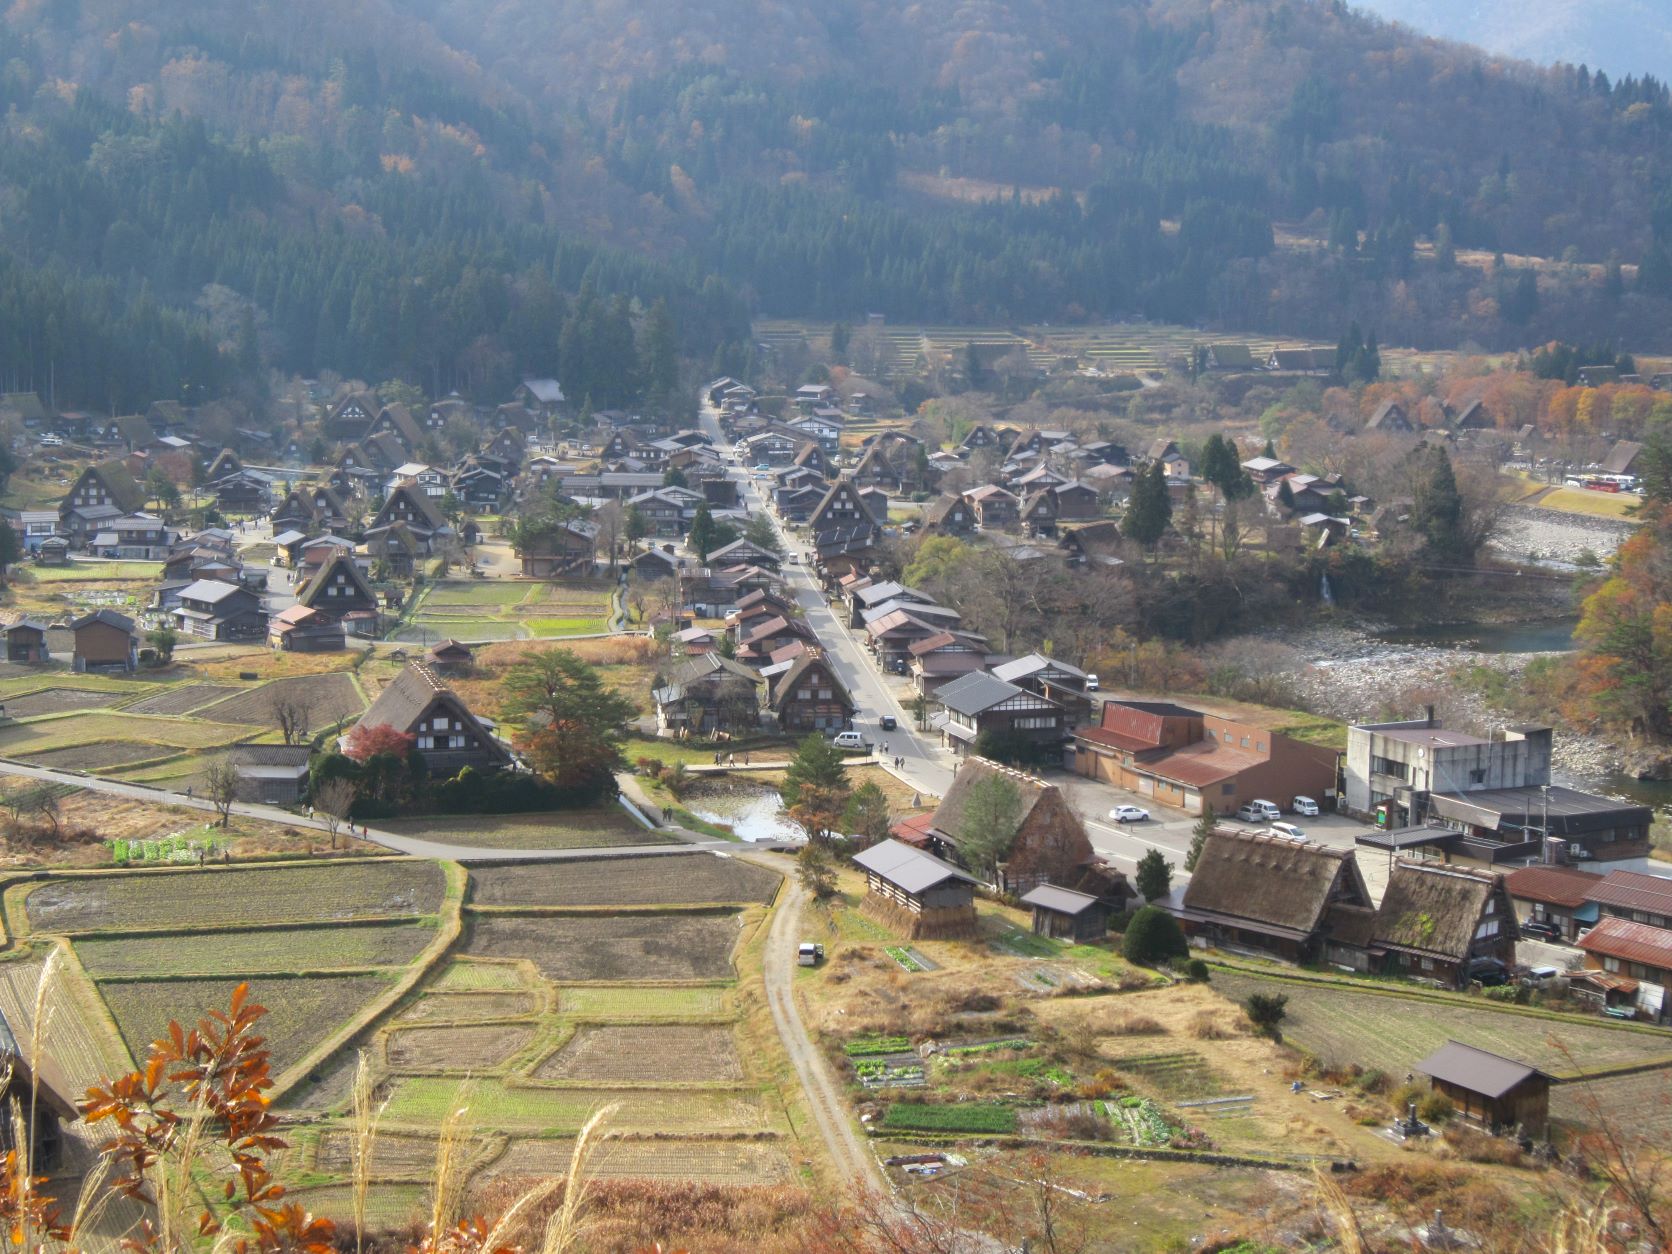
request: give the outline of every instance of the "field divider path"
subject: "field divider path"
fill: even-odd
[[[768,863],[764,855],[753,859],[783,872],[785,879],[774,909],[763,964],[764,984],[771,1013],[787,1056],[798,1074],[833,1165],[846,1187],[888,1193],[886,1181],[868,1144],[857,1136],[840,1092],[829,1073],[825,1060],[806,1032],[794,995],[795,958],[807,893],[796,878],[793,867],[785,868],[780,858]]]

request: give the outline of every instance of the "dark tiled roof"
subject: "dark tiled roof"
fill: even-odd
[[[855,856],[854,863],[886,880],[908,894],[917,895],[949,879],[973,885],[977,883],[974,877],[945,861],[889,838]]]
[[[1528,1079],[1544,1074],[1531,1066],[1452,1040],[1415,1066],[1414,1071],[1492,1099],[1501,1097]]]

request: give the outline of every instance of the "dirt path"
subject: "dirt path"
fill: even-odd
[[[764,962],[764,982],[770,1008],[786,1053],[798,1073],[808,1098],[809,1107],[838,1174],[856,1188],[886,1192],[886,1184],[870,1147],[856,1134],[840,1094],[823,1057],[808,1036],[794,998],[794,979],[802,913],[807,897],[786,859],[757,859],[786,874],[785,883],[773,915]]]

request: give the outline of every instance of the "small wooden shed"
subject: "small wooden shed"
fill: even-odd
[[[1078,942],[1099,940],[1106,937],[1109,907],[1095,896],[1049,884],[1040,884],[1021,897],[1021,902],[1033,909],[1033,932],[1042,936]]]
[[[892,838],[881,842],[855,856],[854,863],[866,873],[868,891],[861,909],[883,925],[899,930],[912,939],[970,937],[976,933],[977,921],[973,898],[976,879],[950,863]]]
[[[6,648],[6,661],[13,662],[42,663],[50,660],[50,653],[47,642],[46,625],[37,621],[25,618],[11,624],[5,628]]]
[[[1460,1116],[1491,1130],[1519,1127],[1527,1135],[1542,1136],[1548,1126],[1550,1077],[1533,1067],[1450,1039],[1445,1045],[1418,1064],[1414,1070],[1431,1078],[1432,1090],[1451,1098]]]

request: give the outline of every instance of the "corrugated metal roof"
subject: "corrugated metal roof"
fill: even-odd
[[[1579,940],[1579,947],[1589,953],[1643,964],[1662,970],[1672,970],[1672,930],[1609,916],[1603,919]]]
[[[1513,871],[1506,877],[1506,885],[1512,898],[1545,903],[1571,908],[1581,906],[1591,894],[1591,890],[1603,882],[1603,876],[1574,868],[1551,866],[1528,866]]]
[[[974,885],[977,880],[955,866],[921,850],[916,849],[890,838],[854,856],[855,864],[874,873],[910,894],[919,894],[950,878]]]
[[[1418,1064],[1415,1070],[1434,1079],[1449,1083],[1493,1099],[1499,1098],[1529,1078],[1545,1074],[1531,1066],[1452,1040]]]
[[[1672,916],[1672,879],[1630,871],[1616,870],[1609,873],[1586,895],[1587,899],[1605,905]]]
[[[973,672],[941,687],[935,695],[935,699],[949,709],[962,714],[975,715],[1014,697],[1024,694],[1025,690],[985,672]]]

